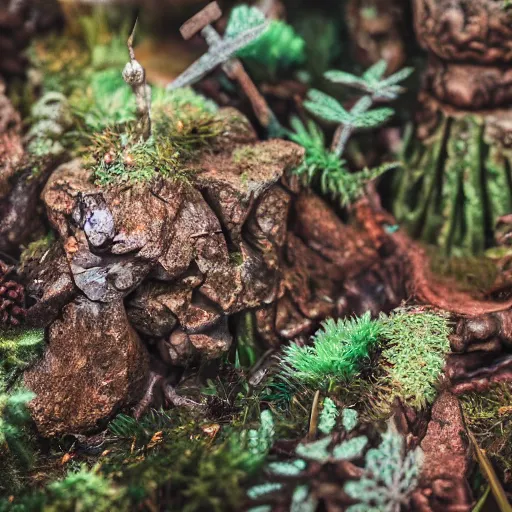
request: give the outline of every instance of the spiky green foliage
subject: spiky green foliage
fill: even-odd
[[[445,355],[449,350],[450,345],[448,337],[450,333],[447,316],[428,311],[396,310],[390,317],[382,320],[381,335],[388,341],[381,355],[381,362],[380,366],[384,374],[380,382],[387,389],[386,397],[390,404],[394,397],[398,396],[404,404],[414,407],[420,408],[433,401],[437,393],[436,386],[445,362]]]
[[[267,29],[261,36],[237,52],[238,56],[251,63],[255,63],[263,67],[271,77],[275,76],[278,70],[285,70],[290,67],[304,62],[305,56],[305,42],[290,25],[280,20],[271,20]],[[259,9],[245,5],[239,5],[232,10],[226,34],[230,37],[239,33],[240,27],[257,25],[265,22],[265,16]]]
[[[27,444],[26,439],[25,427],[30,420],[30,415],[27,408],[28,402],[35,398],[35,394],[26,390],[20,389],[9,394],[5,393],[0,393],[0,461],[5,457],[14,457],[19,465],[26,469],[30,465],[32,454]]]
[[[368,94],[375,100],[395,100],[404,89],[398,84],[409,77],[414,72],[413,68],[405,68],[388,77],[384,78],[384,74],[387,67],[386,61],[382,60],[371,66],[361,77],[345,72],[336,70],[325,72],[325,77],[332,82],[354,87],[363,91]]]
[[[12,384],[19,373],[32,364],[41,354],[44,342],[44,330],[40,329],[17,329],[13,330],[8,330],[0,333],[0,392],[4,391]]]
[[[392,169],[397,167],[398,163],[386,163],[376,168],[366,169],[356,172],[350,172],[346,165],[346,161],[340,158],[326,147],[323,133],[315,123],[311,120],[305,126],[297,117],[290,122],[294,131],[290,136],[292,140],[305,148],[305,157],[301,164],[293,171],[309,184],[318,183],[322,193],[339,200],[342,206],[346,206],[363,195],[366,184]]]
[[[363,361],[369,357],[371,351],[375,346],[381,334],[381,326],[378,321],[372,320],[369,312],[359,318],[336,320],[330,319],[324,322],[321,329],[313,336],[313,345],[301,347],[294,343],[284,348],[282,359],[282,370],[286,376],[300,382],[317,388],[326,389],[337,383],[346,381],[357,374]]]
[[[333,400],[328,397],[326,397],[323,403],[323,408],[320,415],[320,419],[318,425],[319,431],[326,435],[330,434],[335,427],[337,418],[339,413],[336,405]]]
[[[343,490],[352,498],[359,501],[359,504],[350,506],[347,510],[351,512],[359,512],[371,510],[382,512],[397,512],[406,504],[412,491],[416,488],[423,458],[422,452],[419,447],[407,453],[403,437],[390,429],[383,434],[381,444],[376,448],[370,449],[365,456],[365,475],[359,480],[346,482]]]

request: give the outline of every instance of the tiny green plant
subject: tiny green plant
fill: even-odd
[[[113,482],[103,476],[98,472],[99,468],[88,469],[86,466],[82,466],[78,472],[69,472],[64,479],[54,482],[48,486],[48,496],[51,503],[46,506],[45,510],[79,510],[85,512],[105,512],[126,510],[127,502],[126,497],[123,490],[116,488]]]
[[[403,438],[389,426],[377,448],[367,449],[370,440],[365,436],[351,434],[358,424],[358,416],[356,411],[352,409],[342,410],[343,425],[348,424],[349,428],[343,427],[341,440],[334,443],[332,432],[336,426],[331,421],[336,406],[326,398],[321,416],[325,416],[325,424],[329,423],[330,427],[325,429],[326,436],[310,443],[299,443],[295,451],[298,457],[291,460],[274,462],[267,465],[267,474],[279,481],[267,481],[250,488],[247,493],[248,499],[271,503],[276,494],[288,493],[290,497],[290,510],[313,512],[317,509],[318,501],[308,485],[303,483],[306,473],[311,478],[311,473],[307,471],[310,464],[315,463],[315,471],[320,471],[322,467],[342,462],[354,464],[364,460],[361,479],[349,480],[344,483],[344,490],[350,497],[359,502],[348,507],[349,512],[377,511],[398,512],[400,507],[408,504],[411,492],[416,488],[423,459],[423,454],[420,447],[407,452]],[[251,508],[250,512],[273,510],[269,503]],[[333,416],[338,417],[338,410]]]
[[[11,393],[0,393],[0,463],[3,457],[13,457],[18,465],[26,469],[31,465],[32,453],[26,440],[25,426],[30,422],[30,416],[27,406],[28,402],[35,398],[35,394],[22,388]]]
[[[322,193],[338,199],[342,206],[346,206],[361,196],[367,183],[377,178],[389,170],[396,167],[396,163],[385,163],[375,168],[362,170],[358,172],[350,172],[345,161],[326,147],[323,133],[313,121],[309,121],[306,125],[296,117],[290,122],[293,130],[290,137],[293,141],[305,148],[305,155],[304,159],[294,172],[310,184],[317,178]]]
[[[294,343],[284,348],[282,359],[282,371],[288,377],[303,384],[309,385],[315,388],[328,389],[341,382],[346,381],[357,374],[363,361],[368,358],[379,340],[381,335],[381,326],[379,322],[371,319],[370,313],[368,312],[359,318],[334,320],[330,319],[324,322],[321,329],[313,336],[313,345],[301,347]]]
[[[4,331],[0,335],[0,392],[6,391],[14,382],[21,372],[29,366],[41,355],[44,342],[44,330],[40,329],[16,329]]]
[[[348,140],[356,130],[376,128],[387,122],[393,116],[394,111],[387,107],[371,109],[375,102],[394,100],[404,90],[398,84],[409,76],[413,72],[412,68],[406,68],[384,79],[387,64],[385,60],[378,62],[367,70],[361,78],[343,71],[329,71],[325,74],[326,78],[334,82],[359,88],[368,94],[359,99],[350,110],[346,110],[336,99],[320,91],[314,89],[309,92],[309,101],[305,103],[305,107],[311,112],[322,119],[336,123],[340,126],[333,141],[332,150],[336,155],[341,156],[344,152]]]
[[[389,512],[398,512],[408,504],[411,493],[417,487],[419,475],[423,460],[423,452],[419,447],[406,453],[404,438],[389,427],[382,437],[382,442],[378,447],[368,450],[365,457],[364,475],[358,480],[346,482],[343,490],[352,498],[361,502],[348,508],[346,512],[366,512],[370,511]]]
[[[356,87],[366,93],[353,106],[350,110],[346,110],[335,98],[315,89],[309,90],[308,99],[304,105],[312,114],[326,121],[338,124],[330,149],[326,149],[323,134],[316,124],[310,121],[307,126],[298,120],[291,121],[294,132],[291,136],[292,140],[303,146],[306,152],[304,161],[295,172],[310,182],[316,177],[319,181],[322,192],[339,198],[343,206],[362,196],[365,184],[389,170],[398,167],[398,163],[387,163],[375,169],[365,169],[357,173],[350,173],[342,157],[352,135],[359,130],[376,128],[383,125],[394,115],[394,111],[387,107],[372,108],[376,102],[395,100],[404,89],[398,84],[412,73],[412,68],[406,68],[384,79],[387,62],[381,61],[368,69],[361,78],[343,71],[329,71],[324,75],[329,80],[349,86]]]

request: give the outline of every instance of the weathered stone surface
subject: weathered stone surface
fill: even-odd
[[[205,333],[197,334],[191,334],[189,337],[190,343],[193,345],[197,352],[207,359],[214,359],[219,357],[228,351],[232,342],[232,337],[229,331],[227,323],[227,318],[224,318],[222,322],[215,328]]]
[[[423,512],[450,512],[471,510],[472,500],[471,492],[465,477],[469,468],[470,459],[468,446],[465,435],[465,429],[462,414],[458,400],[454,395],[448,392],[443,392],[433,405],[431,419],[428,426],[427,433],[421,444],[424,454],[424,460],[421,478],[420,487],[415,493],[413,500],[417,508]]]
[[[24,271],[24,277],[28,284],[26,290],[28,296],[37,302],[27,311],[27,324],[45,327],[55,320],[64,306],[71,301],[78,292],[74,284],[65,254],[60,244],[56,243],[37,261],[27,265]]]
[[[148,357],[145,349],[128,322],[122,302],[104,304],[92,302],[81,297],[64,308],[62,319],[53,323],[49,330],[49,342],[43,358],[36,366],[25,373],[25,385],[36,393],[37,397],[29,405],[39,431],[44,436],[91,431],[101,427],[119,408],[129,405],[139,398],[143,391],[148,372]]]
[[[131,292],[149,273],[151,269],[151,263],[131,255],[125,257],[106,254],[94,254],[89,249],[89,245],[86,240],[86,234],[82,231],[76,231],[76,237],[71,237],[66,245],[67,254],[70,261],[70,267],[76,286],[92,301],[110,302],[120,300]]]
[[[205,156],[197,165],[197,172],[195,178],[195,182],[222,223],[225,232],[229,233],[229,242],[239,246],[241,239],[242,226],[248,217],[253,201],[260,197],[264,192],[277,183],[286,172],[297,166],[303,157],[303,149],[295,144],[279,140],[272,140],[264,142],[235,146],[231,152]]]
[[[91,182],[92,177],[91,172],[83,167],[79,159],[75,159],[60,166],[54,171],[48,180],[41,196],[46,208],[48,218],[61,237],[67,237],[72,232],[69,226],[73,211],[75,208],[77,199],[80,194],[94,193],[97,189]]]

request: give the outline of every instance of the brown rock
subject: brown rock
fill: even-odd
[[[82,298],[65,307],[62,319],[53,323],[49,331],[49,342],[44,357],[36,366],[25,373],[25,385],[38,396],[29,405],[40,434],[47,437],[68,432],[87,432],[99,428],[121,408],[129,405],[139,398],[148,374],[148,359],[147,354],[138,337],[129,325],[122,302],[106,304],[94,303]]]
[[[31,325],[45,327],[55,320],[63,307],[71,301],[78,292],[74,284],[64,252],[57,242],[36,262],[32,262],[24,267],[24,277],[28,281],[27,294],[37,302],[27,311],[27,322]]]
[[[227,325],[227,318],[224,318],[224,321],[212,330],[206,333],[196,334],[192,334],[189,336],[190,342],[201,355],[207,359],[214,359],[219,357],[228,351],[232,342],[232,338]]]
[[[75,159],[60,166],[54,171],[48,180],[42,194],[42,199],[45,204],[48,218],[61,237],[67,237],[71,232],[69,224],[79,194],[87,194],[97,191],[96,187],[92,184],[92,176],[91,172],[83,167],[80,159]]]
[[[298,165],[303,157],[304,150],[298,145],[280,140],[271,140],[253,144],[235,145],[230,151],[212,155],[208,153],[197,165],[197,172],[195,178],[195,182],[218,217],[229,237],[229,242],[239,246],[241,239],[241,233],[242,227],[250,212],[253,201],[274,185],[290,170]]]
[[[472,496],[466,477],[470,464],[469,449],[464,433],[465,429],[462,414],[458,400],[454,395],[446,391],[441,394],[433,405],[431,419],[428,426],[427,433],[421,444],[425,456],[422,471],[420,489],[416,491],[414,501],[421,506],[420,510],[437,512],[462,511],[471,510]]]

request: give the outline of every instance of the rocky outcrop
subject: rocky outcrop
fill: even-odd
[[[87,369],[103,360],[104,373],[97,380],[108,381],[114,369],[127,376],[132,370],[122,348],[128,341],[116,331],[128,332],[128,324],[152,347],[152,354],[169,368],[184,366],[195,360],[217,358],[228,351],[233,341],[229,319],[242,311],[254,316],[255,333],[267,347],[277,347],[284,341],[309,336],[324,318],[394,308],[405,296],[404,280],[396,279],[397,257],[358,226],[345,225],[326,203],[310,192],[303,192],[288,178],[303,156],[303,148],[283,140],[258,141],[241,116],[230,113],[221,138],[190,162],[188,178],[157,178],[149,182],[101,187],[94,185],[91,173],[77,159],[54,170],[41,195],[49,220],[60,236],[48,259],[33,270],[28,288],[36,303],[28,312],[29,321],[37,324],[50,323],[50,343],[43,363],[27,375],[27,384],[43,394],[34,403],[34,416],[41,431],[46,434],[72,428],[79,430],[92,429],[118,408],[132,402],[134,391],[122,382],[98,409],[92,410],[84,397],[92,392],[81,373],[69,370],[88,357],[77,349],[71,359],[63,354],[61,330],[90,332],[91,342],[83,348],[86,352],[98,350]],[[118,349],[95,348],[102,332],[111,330]],[[54,320],[64,303],[74,300],[65,309],[64,320]],[[121,350],[119,369],[112,360],[116,355],[108,350]],[[165,372],[157,380],[170,389]],[[77,420],[66,424],[62,411]],[[121,319],[119,328],[111,321],[114,315]],[[74,334],[77,347],[84,333]]]

